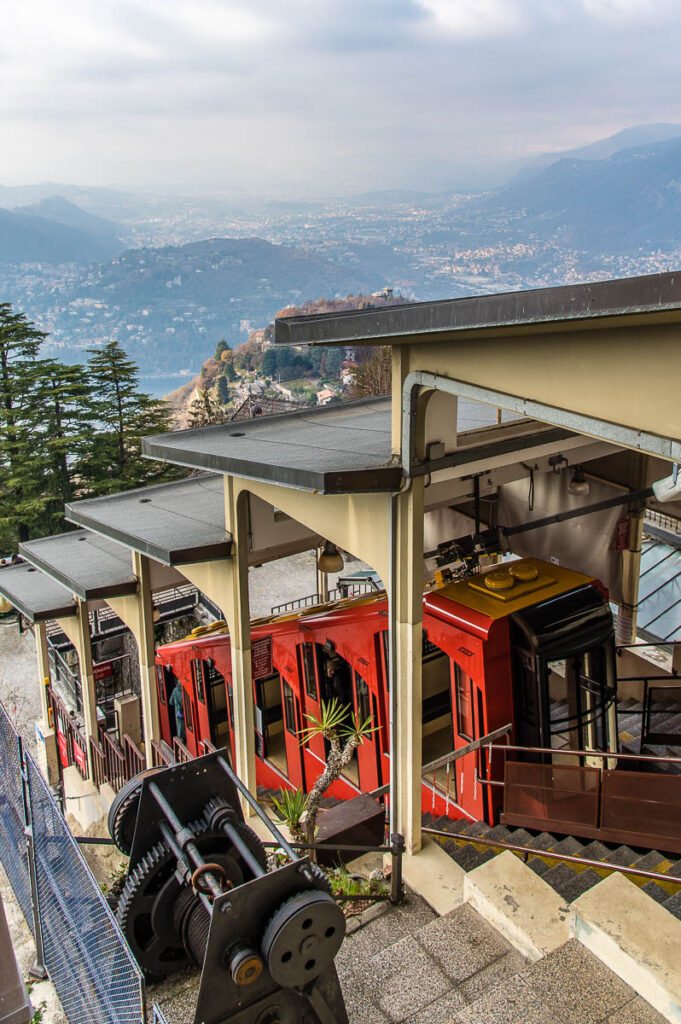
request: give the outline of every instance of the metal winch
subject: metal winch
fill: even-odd
[[[120,790],[109,814],[109,831],[120,850],[130,856],[127,878],[118,904],[117,918],[147,981],[157,981],[191,963],[202,967],[194,1024],[349,1024],[334,962],[345,933],[345,917],[332,896],[324,873],[306,857],[298,857],[232,770],[223,750],[185,763],[142,773]],[[268,872],[265,846],[243,819],[240,795],[248,802],[292,861]]]

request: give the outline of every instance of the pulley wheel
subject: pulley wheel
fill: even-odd
[[[329,894],[318,890],[299,893],[281,905],[268,924],[262,943],[262,952],[273,980],[284,987],[301,987],[318,977],[333,961],[341,945],[345,932],[345,917],[335,901]]]
[[[131,851],[143,779],[161,770],[160,766],[146,769],[133,777],[119,790],[111,805],[108,816],[108,827],[110,836],[121,853],[129,856]]]

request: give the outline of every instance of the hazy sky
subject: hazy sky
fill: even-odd
[[[680,120],[681,4],[676,0],[250,0],[1,0],[3,31],[0,43],[0,112],[3,147],[1,184],[18,184],[44,180],[90,184],[194,184],[277,193],[320,194],[404,186],[433,190],[475,182],[480,171],[523,156],[582,144],[637,123]]]

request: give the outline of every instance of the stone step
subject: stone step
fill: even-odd
[[[524,956],[536,961],[568,940],[568,911],[562,898],[510,851],[505,851],[483,865],[465,875],[464,882],[464,898]]]
[[[566,863],[559,863],[541,876],[544,881],[548,884],[569,904],[589,889],[601,881],[601,877],[590,869],[575,871],[573,866]]]
[[[570,933],[669,1021],[681,1024],[681,975],[678,970],[679,952],[681,948],[681,922],[639,888],[620,875],[612,874],[576,900],[571,907]]]

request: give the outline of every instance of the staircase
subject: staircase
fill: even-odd
[[[490,847],[475,843],[476,838],[519,845],[532,851],[528,856],[527,865],[558,893],[568,904],[601,881],[609,872],[604,869],[551,860],[544,855],[553,852],[644,870],[681,878],[681,858],[656,851],[635,849],[625,845],[616,846],[543,832],[539,833],[524,829],[498,825],[491,827],[483,822],[454,821],[446,815],[435,819],[427,812],[423,817],[423,826],[462,835],[467,839],[433,837],[462,869],[468,872],[485,863],[501,852],[502,848]],[[629,879],[681,921],[681,885],[671,882],[658,882],[630,874]]]
[[[666,745],[641,744],[643,721],[643,706],[640,701],[630,698],[618,702],[618,725],[620,748],[623,753],[665,757],[681,757],[681,702],[672,700],[656,700],[653,706],[649,727],[652,732],[658,731],[678,734],[678,745],[664,744]],[[674,774],[681,774],[681,764],[660,764],[658,770]],[[621,767],[636,770],[640,768],[635,762],[622,762]]]

